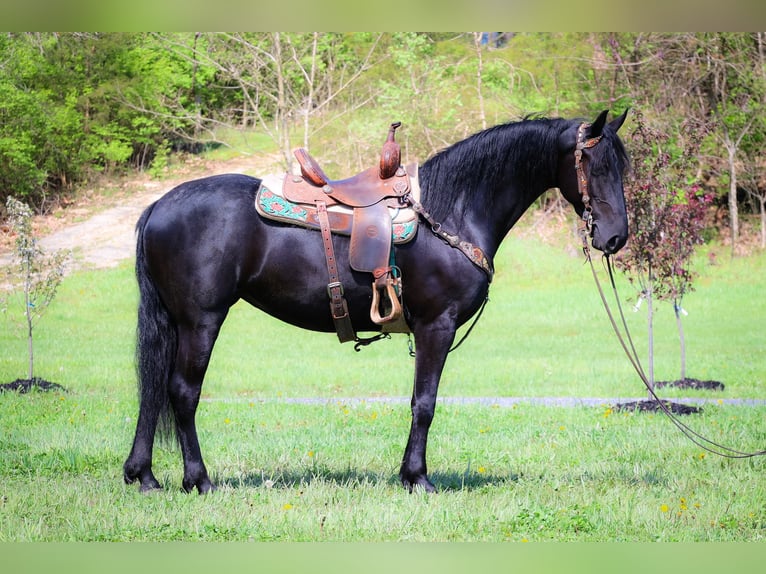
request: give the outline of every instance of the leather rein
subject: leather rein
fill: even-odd
[[[586,139],[584,134],[590,124],[582,123],[578,130],[575,151],[575,167],[579,192],[585,208],[582,217],[585,226],[579,231],[583,242],[583,252],[589,264],[603,304],[613,329],[631,364],[653,399],[679,430],[696,445],[709,452],[727,458],[740,459],[766,455],[766,450],[751,452],[743,452],[717,443],[703,436],[681,421],[655,392],[643,369],[631,337],[619,298],[614,278],[613,267],[610,256],[604,253],[603,258],[608,272],[611,285],[625,335],[622,334],[608,303],[593,263],[587,239],[592,229],[592,209],[590,204],[589,183],[584,171],[582,150],[596,145],[602,136]]]

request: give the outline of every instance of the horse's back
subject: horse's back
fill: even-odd
[[[208,298],[199,302],[205,305],[220,305],[222,299],[231,299],[248,253],[242,246],[252,244],[254,230],[259,219],[254,207],[254,197],[260,183],[260,179],[240,174],[228,174],[207,177],[182,183],[168,192],[147,209],[139,222],[137,250],[143,250],[149,271],[171,305],[176,298],[180,306],[183,297]]]
[[[260,179],[241,174],[223,174],[187,181],[178,185],[161,197],[149,208],[152,213],[153,224],[157,225],[161,220],[185,220],[191,217],[209,216],[214,212],[225,211],[227,206],[236,205],[242,206],[244,201],[252,204],[256,192],[261,183]]]

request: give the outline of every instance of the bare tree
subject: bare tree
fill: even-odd
[[[64,274],[64,265],[70,253],[63,251],[59,251],[47,257],[39,246],[32,230],[32,211],[27,205],[12,197],[8,197],[6,205],[10,225],[16,235],[14,255],[16,262],[15,267],[8,270],[12,285],[20,283],[23,309],[23,323],[27,338],[28,356],[28,381],[34,381],[34,329],[39,319],[55,296]],[[0,302],[0,309],[5,314],[9,314],[10,298],[6,295]]]
[[[221,83],[236,86],[243,98],[242,123],[254,123],[267,132],[278,145],[287,169],[292,167],[292,127],[299,124],[297,114],[302,114],[302,145],[309,148],[311,135],[329,121],[326,117],[316,125],[311,125],[316,119],[328,114],[332,104],[336,104],[365,73],[384,57],[378,49],[382,34],[372,35],[361,54],[338,56],[344,45],[333,34],[323,33],[298,34],[273,32],[268,33],[211,34],[210,44],[223,43],[226,49],[207,51],[207,61],[219,70]],[[371,96],[358,103],[349,98],[349,108],[339,104],[330,116],[336,117],[369,102]]]

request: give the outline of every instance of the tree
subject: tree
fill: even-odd
[[[28,354],[28,381],[34,381],[34,352],[33,335],[35,326],[55,296],[63,276],[65,263],[69,255],[66,251],[59,251],[47,257],[39,246],[33,232],[31,223],[32,211],[27,205],[10,196],[5,203],[11,228],[16,234],[14,255],[17,261],[15,269],[9,269],[10,278],[21,284],[23,311],[23,324],[26,330]],[[9,313],[9,296],[5,296],[0,307],[5,315]]]
[[[701,244],[708,204],[712,203],[712,195],[703,193],[693,179],[693,162],[704,134],[693,122],[684,124],[675,148],[671,143],[669,135],[649,126],[639,109],[634,114],[635,129],[629,136],[627,142],[633,157],[633,172],[625,184],[626,203],[632,234],[627,246],[616,258],[616,263],[639,292],[639,305],[642,299],[647,305],[648,353],[648,379],[652,389],[654,384],[654,337],[653,328],[655,299],[672,301],[679,331],[681,354],[681,378],[686,379],[686,349],[682,321],[684,296],[692,290],[695,274],[691,267],[692,256],[697,245]]]
[[[760,215],[760,247],[766,250],[766,176],[766,163],[764,159],[763,149],[766,144],[766,33],[758,32],[755,37],[757,49],[757,75],[763,88],[761,95],[760,113],[754,119],[750,137],[744,140],[741,148],[742,170],[741,185],[749,195],[753,202],[757,204],[757,210]]]
[[[320,33],[210,33],[204,35],[194,53],[195,60],[214,70],[217,84],[221,90],[229,92],[229,109],[219,108],[217,117],[208,117],[209,122],[231,123],[235,120],[243,127],[255,125],[269,135],[276,144],[288,169],[292,167],[293,130],[300,126],[302,143],[306,148],[319,126],[312,126],[310,120],[328,115],[338,117],[349,110],[340,105],[333,111],[332,104],[338,104],[345,95],[352,110],[369,103],[373,97],[362,92],[361,101],[355,103],[351,88],[382,58],[378,46],[382,34],[355,34],[351,40],[340,34]]]
[[[757,146],[766,113],[766,72],[764,68],[763,33],[688,33],[676,34],[638,33],[638,34],[609,34],[609,42],[615,66],[619,71],[632,99],[645,108],[655,121],[665,123],[667,132],[674,132],[680,119],[692,119],[706,131],[708,142],[703,142],[704,162],[698,169],[722,175],[720,182],[727,184],[719,193],[727,198],[730,239],[733,254],[739,241],[740,225],[738,194],[741,171],[758,169],[756,165],[742,165],[753,160],[743,152],[744,148]]]
[[[702,36],[701,50],[705,58],[704,90],[708,99],[708,104],[715,120],[715,136],[726,151],[726,166],[729,184],[728,198],[731,246],[733,254],[739,238],[738,175],[738,154],[764,114],[765,92],[763,65],[763,52],[755,40],[761,38],[748,34],[717,33]]]
[[[712,194],[703,192],[698,185],[693,184],[678,194],[670,207],[667,224],[670,235],[666,239],[668,246],[668,257],[664,263],[669,267],[660,275],[666,278],[669,286],[666,298],[672,302],[679,336],[680,350],[680,381],[686,380],[686,347],[683,323],[684,310],[682,304],[685,295],[693,290],[693,284],[696,274],[691,268],[691,262],[696,246],[702,243],[703,231],[706,225],[708,209],[713,200]]]

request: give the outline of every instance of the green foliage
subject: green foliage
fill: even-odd
[[[141,169],[149,166],[157,152],[167,148],[167,142],[182,142],[194,136],[194,101],[191,82],[193,78],[209,81],[209,70],[200,66],[194,67],[182,51],[167,51],[165,44],[151,34],[66,34],[8,34],[0,40],[0,152],[0,200],[12,195],[23,199],[40,211],[47,210],[46,197],[66,194],[93,172],[110,171],[132,165]]]
[[[216,135],[224,131],[257,129],[272,139],[287,164],[292,148],[309,143],[340,177],[373,161],[389,123],[401,120],[406,161],[419,160],[482,128],[529,114],[588,117],[605,108],[639,107],[670,136],[669,146],[674,146],[680,117],[716,122],[700,156],[700,171],[715,174],[720,185],[720,128],[736,133],[746,127],[739,159],[751,173],[759,173],[758,150],[766,132],[763,62],[762,36],[737,33],[696,34],[612,33],[509,33],[502,48],[482,48],[480,65],[472,33],[10,33],[0,38],[0,197],[14,194],[41,212],[95,174],[137,169],[161,173],[173,152],[202,150],[208,144],[225,144]]]

